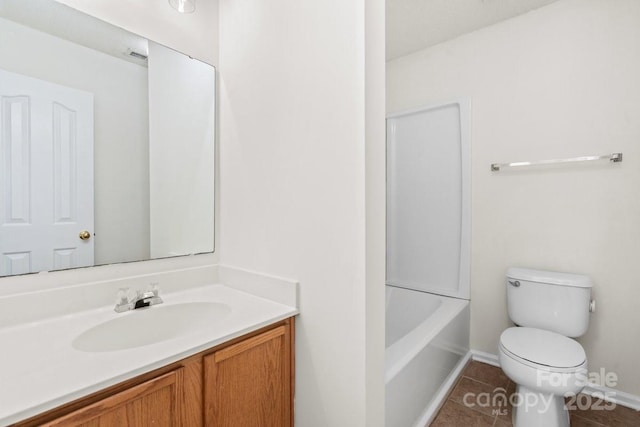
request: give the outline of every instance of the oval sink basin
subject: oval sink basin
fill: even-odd
[[[77,350],[88,352],[105,352],[129,349],[157,343],[189,334],[196,333],[210,327],[212,323],[220,320],[228,315],[231,311],[230,307],[224,304],[211,302],[192,302],[169,305],[158,305],[147,308],[135,310],[121,314],[116,318],[97,325],[85,331],[73,340],[72,345]]]

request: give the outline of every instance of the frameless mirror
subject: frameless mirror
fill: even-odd
[[[0,0],[0,181],[0,276],[142,260],[214,251],[214,143],[215,71],[213,67],[51,0]]]

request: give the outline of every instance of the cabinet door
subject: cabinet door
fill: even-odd
[[[159,426],[180,426],[182,382],[183,372],[180,368],[92,404],[48,423],[43,426],[89,426],[110,427]]]
[[[292,425],[292,382],[291,322],[285,324],[220,350],[204,358],[205,382],[205,425],[210,426],[249,427],[288,427]]]

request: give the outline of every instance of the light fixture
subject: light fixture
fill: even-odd
[[[169,4],[176,10],[181,13],[193,13],[195,10],[195,4],[196,0],[169,0]]]

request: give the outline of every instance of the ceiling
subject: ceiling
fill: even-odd
[[[147,40],[139,36],[95,18],[52,0],[0,0],[0,17],[4,18],[75,43],[85,46],[136,64],[146,66],[146,61],[131,56],[128,52],[133,51],[147,56],[148,50]]]
[[[386,54],[387,60],[395,59],[476,30],[516,16],[551,3],[558,0],[386,0]]]
[[[558,0],[386,0],[386,60],[394,59],[527,12]],[[141,65],[146,65],[145,61],[136,60],[128,55],[129,50],[147,54],[146,40],[126,31],[96,19],[89,18],[84,14],[52,0],[0,0],[0,16],[49,33],[68,40]]]

